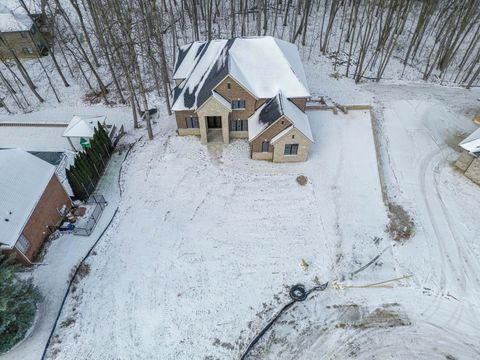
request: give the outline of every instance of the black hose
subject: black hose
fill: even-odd
[[[292,300],[283,307],[256,336],[249,345],[239,360],[245,360],[247,356],[261,338],[275,322],[279,318],[281,314],[289,308],[296,302],[300,302],[306,300],[310,294],[314,291],[321,291],[325,290],[328,285],[328,281],[326,283],[316,286],[307,291],[306,290],[304,285],[298,284],[291,287],[289,291],[289,294]],[[364,270],[370,266],[380,258],[387,248],[386,248],[365,265],[354,271],[349,276],[353,276]]]
[[[251,342],[243,354],[240,359],[245,360],[249,353],[254,348],[257,343],[283,313],[287,310],[293,305],[297,302],[301,302],[307,299],[308,296],[314,291],[321,291],[325,290],[328,285],[328,282],[311,289],[307,291],[304,285],[298,284],[295,285],[290,288],[289,294],[292,300],[283,307],[267,324],[257,335]]]

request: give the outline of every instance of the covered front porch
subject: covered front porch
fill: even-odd
[[[212,142],[222,142],[225,144],[229,144],[229,114],[231,109],[225,99],[219,99],[215,96],[211,96],[197,111],[202,145]]]

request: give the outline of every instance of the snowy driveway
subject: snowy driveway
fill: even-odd
[[[310,160],[303,164],[275,164],[248,159],[248,147],[245,141],[236,141],[228,146],[203,147],[196,138],[179,138],[168,131],[157,134],[156,140],[139,144],[132,152],[124,170],[124,193],[117,218],[90,260],[91,272],[67,303],[61,320],[74,319],[73,323],[57,332],[60,341],[49,349],[56,359],[175,359],[236,358],[254,333],[285,299],[285,287],[298,282],[311,286],[317,276],[319,280],[329,279],[359,266],[377,254],[388,242],[373,242],[375,236],[382,237],[386,219],[379,183],[369,115],[367,111],[347,116],[313,112],[311,116],[312,128],[317,137]],[[294,181],[298,174],[306,174],[311,182],[303,187]],[[310,265],[306,271],[299,265],[303,258]],[[383,271],[390,275],[393,269],[383,265]],[[365,272],[366,278],[373,276],[373,269]]]

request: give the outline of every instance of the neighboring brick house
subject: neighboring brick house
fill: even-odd
[[[214,40],[207,42],[195,42],[179,48],[173,77],[176,85],[173,91],[173,106],[179,135],[198,135],[204,145],[212,141],[221,140],[225,144],[229,143],[231,138],[246,138],[250,142],[251,158],[282,162],[303,161],[307,159],[310,146],[313,140],[308,118],[305,112],[306,102],[310,95],[302,63],[296,45],[271,37],[243,37],[226,40]]]
[[[56,174],[54,166],[22,150],[11,149],[9,150],[0,150],[0,249],[7,254],[15,253],[17,260],[26,264],[32,263],[46,238],[55,230],[71,207],[71,201]]]
[[[48,54],[49,45],[47,40],[50,36],[45,32],[44,19],[42,15],[37,14],[30,17],[23,8],[19,7],[12,9],[0,4],[0,57],[4,59],[13,58],[14,54],[19,58],[34,58]]]

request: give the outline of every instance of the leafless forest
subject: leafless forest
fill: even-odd
[[[150,101],[158,96],[166,102],[169,110],[170,79],[177,47],[192,41],[241,36],[271,35],[296,43],[301,49],[305,61],[322,55],[331,60],[335,76],[352,78],[355,82],[402,78],[406,72],[414,74],[415,79],[467,87],[478,86],[480,70],[480,0],[140,0],[39,0],[35,11],[41,11],[48,19],[49,32],[53,35],[53,49],[48,57],[26,61],[2,59],[0,76],[1,93],[7,111],[29,111],[33,102],[62,101],[61,93],[72,81],[84,83],[86,90],[85,100],[131,104],[136,125],[143,110],[151,107]],[[38,81],[50,95],[48,99],[42,94]],[[31,10],[31,4],[19,0],[19,5]]]

